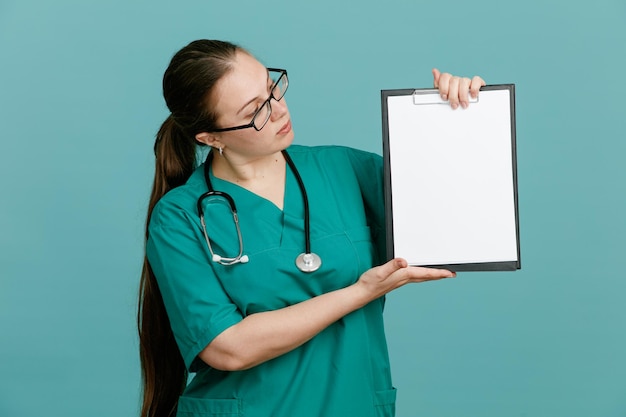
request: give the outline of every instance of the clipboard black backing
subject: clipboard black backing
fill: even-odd
[[[460,108],[452,110],[449,105],[440,99],[437,89],[402,89],[381,91],[385,197],[387,256],[388,260],[398,256],[405,257],[410,265],[450,269],[454,271],[513,271],[521,268],[520,249],[515,114],[515,84],[482,86],[477,103],[471,103],[467,110]],[[463,247],[448,256],[446,242],[439,242],[440,254],[414,261],[404,253],[398,253],[398,240],[412,239],[413,234],[422,247],[430,251],[429,238],[434,242],[441,240],[436,230],[427,233],[418,226],[415,231],[411,230],[418,217],[407,219],[407,215],[400,221],[396,212],[407,211],[406,204],[402,204],[401,210],[394,206],[400,199],[395,197],[400,194],[423,201],[412,206],[416,212],[415,216],[419,216],[419,206],[430,204],[446,204],[446,201],[431,202],[428,195],[418,196],[419,186],[413,197],[411,189],[414,180],[425,184],[429,179],[407,178],[416,174],[413,169],[419,162],[402,151],[399,157],[397,147],[405,147],[395,143],[404,143],[408,140],[437,140],[438,131],[434,130],[434,137],[427,138],[412,136],[412,129],[416,126],[432,124],[436,127],[444,124],[453,131],[447,137],[453,137],[455,122],[458,122],[459,135],[464,137],[462,144],[469,147],[468,159],[475,151],[479,158],[491,153],[490,149],[483,152],[479,149],[487,136],[494,141],[506,140],[507,152],[501,152],[496,156],[506,171],[504,176],[500,170],[497,177],[507,177],[502,180],[511,186],[493,188],[501,191],[497,200],[507,210],[502,210],[505,226],[502,231],[495,225],[488,224],[489,219],[483,219],[485,227],[481,229],[486,236],[482,236],[480,231],[466,232],[468,222],[446,231],[451,247],[459,241],[475,242],[469,251],[480,255],[463,258]],[[479,213],[482,199],[461,201],[454,201],[459,193],[452,185],[447,203],[472,206]],[[493,245],[495,253],[504,250],[496,246],[499,238],[506,242],[506,252],[491,255],[488,247],[480,254],[480,244],[484,244],[490,237],[488,230],[492,230],[496,238],[494,242],[489,242],[487,246]],[[481,164],[483,171],[480,175],[489,180],[494,176],[489,171],[492,161],[496,161],[495,156],[486,158],[489,163]],[[497,134],[490,131],[490,126],[498,121],[490,118],[492,110],[495,117],[504,123]],[[429,111],[434,112],[429,119],[413,120],[413,114],[423,113],[427,115]],[[450,226],[456,220],[451,216],[448,222],[444,217],[432,223]],[[426,152],[420,152],[421,161],[427,161],[424,166],[431,162]],[[471,167],[458,174],[461,179],[471,175]],[[440,152],[431,156],[445,160],[445,156]],[[446,195],[445,187],[438,187],[436,192]],[[431,212],[426,222],[440,214]],[[489,104],[490,95],[500,101]],[[433,176],[429,173],[422,176],[434,178],[437,170],[433,170]],[[493,208],[485,203],[485,212]],[[463,123],[467,123],[472,129],[465,129]],[[453,166],[442,168],[448,170],[455,170]],[[472,120],[483,120],[474,125]],[[398,186],[404,180],[407,185]],[[452,138],[451,143],[461,139]],[[450,149],[449,154],[453,153],[455,149]],[[468,190],[462,189],[461,195]],[[508,106],[508,112],[502,109]],[[502,158],[510,158],[506,162]],[[436,261],[428,262],[429,258]]]

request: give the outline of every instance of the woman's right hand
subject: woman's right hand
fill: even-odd
[[[354,284],[370,301],[380,297],[400,287],[410,283],[417,283],[455,277],[456,273],[443,269],[428,268],[409,266],[406,260],[401,258],[397,258],[391,260],[385,264],[371,269],[362,274],[358,281]]]

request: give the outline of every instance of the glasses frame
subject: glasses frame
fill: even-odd
[[[271,88],[269,97],[265,101],[254,114],[250,123],[243,125],[225,128],[216,128],[207,132],[209,133],[213,133],[253,128],[257,131],[260,131],[267,123],[271,115],[272,110],[271,103],[272,99],[279,101],[284,97],[289,85],[287,70],[275,68],[267,68],[268,71],[281,73],[280,74]],[[258,115],[266,105],[269,111],[267,118],[264,122],[261,127],[257,128],[254,123]],[[274,95],[274,91],[283,77],[285,77],[286,87],[279,98]]]

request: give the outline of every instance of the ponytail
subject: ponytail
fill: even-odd
[[[140,417],[166,417],[175,416],[178,398],[186,385],[188,374],[183,360],[178,349],[154,274],[146,257],[144,257],[140,286],[139,306],[137,320],[139,333],[143,388],[143,400]],[[196,162],[196,142],[185,136],[170,114],[161,127],[155,142],[155,153],[156,157],[155,176],[149,203],[146,225],[146,240],[148,236],[148,226],[153,209],[162,196],[170,190],[185,183],[195,168]]]

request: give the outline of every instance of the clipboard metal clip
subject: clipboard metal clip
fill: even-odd
[[[443,100],[440,95],[438,89],[420,89],[414,91],[412,95],[413,103],[415,105],[443,104],[449,104],[448,100]],[[473,98],[470,95],[469,99],[469,103],[475,103],[479,102],[479,97]]]

